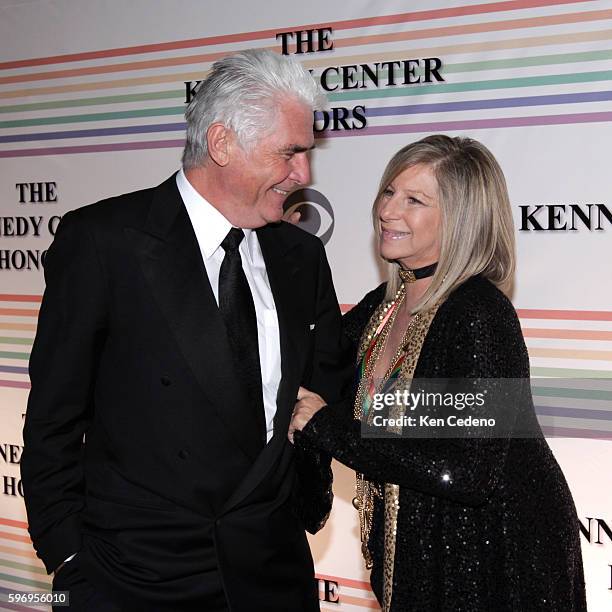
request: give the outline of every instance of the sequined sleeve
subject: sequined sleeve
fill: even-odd
[[[333,500],[331,458],[325,451],[313,451],[312,447],[296,443],[295,448],[296,472],[296,485],[293,489],[293,505],[294,511],[300,519],[309,533],[314,534],[324,527],[331,511]]]
[[[495,488],[506,458],[508,439],[367,439],[361,437],[361,424],[352,418],[352,407],[345,405],[326,406],[317,413],[304,429],[301,435],[313,446],[325,450],[338,460],[364,475],[370,480],[397,484],[467,505],[483,504]],[[441,377],[496,379],[527,377],[529,370],[528,358],[516,313],[507,298],[491,285],[491,289],[468,288],[453,295],[439,308],[422,349],[414,378]]]

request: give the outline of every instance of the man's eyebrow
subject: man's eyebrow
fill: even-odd
[[[284,146],[281,150],[282,153],[300,153],[312,150],[317,146],[314,144],[309,147],[306,147],[302,145],[292,144],[285,147]]]

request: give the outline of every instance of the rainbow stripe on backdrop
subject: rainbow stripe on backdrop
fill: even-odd
[[[50,591],[51,585],[51,580],[34,551],[27,530],[27,523],[7,518],[0,518],[0,593],[5,594],[17,591],[33,591],[37,592]],[[0,609],[5,610],[32,611],[36,610],[40,612],[43,608],[5,602],[0,602]]]
[[[612,311],[552,310],[518,309],[530,356],[532,378],[536,379],[534,390],[537,415],[546,435],[560,437],[576,437],[612,440],[612,391],[610,383],[612,379]],[[28,390],[30,386],[27,365],[35,333],[41,295],[0,294],[0,387]],[[568,384],[561,388],[559,382],[563,378]],[[559,379],[553,384],[548,384],[548,378]],[[343,312],[353,306],[344,304]]]
[[[351,106],[365,103],[368,126],[361,130],[324,132],[326,137],[357,137],[386,134],[469,131],[481,129],[612,122],[612,10],[605,2],[585,0],[513,0],[314,24],[290,24],[274,29],[14,61],[0,63],[0,139],[0,158],[183,147],[184,137],[184,82],[203,78],[213,61],[239,49],[257,46],[278,50],[275,32],[326,26],[334,27],[334,52],[313,55],[303,63],[317,73],[325,67],[432,56],[443,57],[446,82],[433,85],[356,90],[328,94],[331,103]]]

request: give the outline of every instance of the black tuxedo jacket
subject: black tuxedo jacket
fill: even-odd
[[[257,230],[279,318],[282,370],[273,437],[261,453],[254,452],[249,424],[254,418],[237,383],[225,329],[207,277],[198,244],[173,176],[156,188],[125,194],[65,214],[45,262],[46,287],[30,363],[31,390],[25,423],[22,474],[31,538],[49,572],[77,549],[80,567],[91,580],[152,610],[166,605],[169,610],[206,609],[206,596],[222,586],[232,611],[318,610],[312,560],[304,531],[304,521],[291,500],[308,498],[308,492],[296,492],[296,484],[310,479],[296,476],[296,450],[287,442],[287,431],[299,384],[312,388],[329,401],[340,400],[352,367],[341,345],[340,313],[321,241],[286,222]],[[329,464],[317,457],[300,458],[299,463],[329,475]]]

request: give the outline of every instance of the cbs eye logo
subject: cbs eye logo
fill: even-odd
[[[328,199],[320,192],[309,188],[305,188],[292,193],[286,200],[284,204],[284,211],[286,215],[298,211],[302,214],[298,225],[299,227],[320,238],[323,244],[327,244],[333,233],[335,222],[333,209]]]

